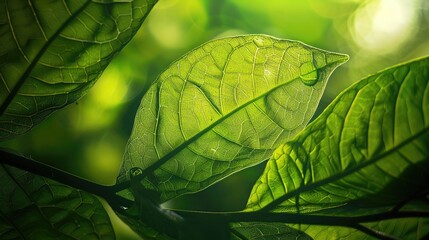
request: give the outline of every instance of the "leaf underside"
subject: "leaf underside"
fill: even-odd
[[[0,239],[114,239],[115,235],[108,215],[99,201],[94,195],[81,191],[46,178],[35,175],[13,167],[2,164],[0,167],[0,181],[3,185],[0,189]]]
[[[248,35],[214,40],[201,46],[182,57],[161,74],[143,98],[135,119],[134,128],[128,143],[118,182],[129,181],[129,170],[134,167],[142,168],[147,176],[141,182],[146,188],[158,191],[164,201],[185,193],[196,192],[233,173],[266,160],[280,143],[294,136],[303,129],[315,111],[328,79],[333,70],[347,60],[347,56],[317,49],[295,41],[282,40],[263,35]]]
[[[115,54],[119,52],[134,35],[157,0],[112,1],[69,0],[61,1],[40,1],[6,0],[0,2],[0,104],[0,140],[4,140],[26,132],[54,111],[75,101],[87,92],[110,62]]]
[[[426,200],[424,204],[416,205],[413,201],[424,199],[429,189],[429,58],[424,58],[386,70],[362,80],[339,95],[326,109],[322,114],[294,139],[279,147],[268,162],[265,171],[255,185],[248,201],[247,211],[265,211],[353,217],[407,210],[426,212],[429,208]],[[404,239],[417,239],[429,233],[429,218],[412,218],[410,219],[394,219],[363,224],[365,227]],[[305,231],[302,225],[298,228],[313,237],[323,232],[328,236],[344,237],[354,233],[362,237],[362,232],[347,228],[307,226]]]

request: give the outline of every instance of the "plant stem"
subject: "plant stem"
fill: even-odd
[[[357,223],[373,222],[391,219],[415,217],[429,217],[429,212],[406,211],[400,212],[387,212],[376,214],[349,217],[347,216],[334,216],[316,215],[293,213],[280,213],[260,211],[252,212],[230,212],[226,213],[208,212],[182,211],[177,210],[173,211],[187,219],[209,219],[210,221],[221,222],[281,222],[293,224],[304,224],[329,225],[350,226]]]
[[[87,180],[53,167],[10,152],[1,148],[0,153],[1,158],[0,162],[5,164],[25,170],[30,172],[59,182],[78,189],[94,194],[103,198],[109,203],[113,209],[117,210],[123,207],[130,207],[133,202],[120,196],[116,195],[116,190],[115,186],[111,186],[101,185]]]
[[[303,224],[329,226],[340,226],[353,228],[378,239],[391,240],[396,238],[379,231],[364,226],[360,223],[370,222],[374,222],[391,219],[414,217],[429,217],[429,212],[415,212],[411,211],[397,212],[388,212],[363,216],[350,217],[336,216],[313,215],[294,213],[277,213],[260,211],[256,212],[238,212],[224,213],[204,212],[176,211],[175,212],[190,222],[203,222],[215,224],[218,223],[246,222],[275,222],[289,224]]]
[[[429,217],[429,212],[421,211],[393,211],[361,216],[334,216],[316,215],[296,213],[280,213],[263,210],[252,212],[201,212],[197,211],[165,210],[185,220],[189,224],[177,223],[174,221],[170,225],[174,224],[190,226],[196,223],[200,223],[225,224],[237,222],[276,222],[290,224],[302,224],[332,226],[341,226],[354,228],[372,236],[382,239],[395,239],[389,236],[362,225],[360,223],[374,222],[391,219],[414,217]],[[118,189],[118,185],[110,186],[97,184],[50,166],[9,152],[5,150],[0,150],[1,157],[0,162],[9,165],[40,175],[70,186],[99,196],[105,199],[113,209],[125,214],[123,207],[130,208],[134,202],[117,195]],[[166,212],[165,216],[170,216]]]

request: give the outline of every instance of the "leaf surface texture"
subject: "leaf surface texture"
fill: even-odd
[[[0,167],[0,182],[4,185],[0,189],[0,239],[114,239],[115,235],[107,213],[97,198],[93,195],[43,177],[32,174],[19,169],[2,164]]]
[[[295,138],[279,147],[268,162],[264,172],[253,188],[247,207],[247,211],[266,211],[353,217],[398,211],[415,206],[414,211],[427,211],[427,203],[417,207],[412,201],[424,198],[429,188],[429,58],[425,58],[385,70],[362,80],[339,95],[317,119]],[[378,229],[405,239],[413,239],[417,236],[422,236],[421,229],[428,229],[428,219],[411,218],[407,222],[400,219],[383,221],[379,223],[368,223],[371,229]],[[409,224],[412,220],[417,224]]]
[[[143,98],[135,119],[134,129],[128,143],[120,175],[119,182],[128,181],[128,171],[134,167],[142,168],[148,176],[141,181],[145,187],[160,192],[161,202],[182,194],[198,191],[233,173],[266,160],[280,143],[294,136],[303,129],[315,111],[328,79],[333,70],[349,58],[345,55],[333,53],[314,48],[296,41],[278,39],[263,35],[248,35],[214,40],[203,45],[183,56],[160,75]]]
[[[0,2],[0,48],[0,141],[26,132],[55,110],[63,107],[75,101],[85,94],[98,78],[116,54],[124,47],[137,31],[156,0],[111,1],[72,0],[56,1],[41,1],[5,0]]]

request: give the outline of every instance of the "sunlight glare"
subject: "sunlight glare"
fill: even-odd
[[[417,19],[417,15],[415,9],[418,0],[376,0],[370,1],[360,7],[351,18],[351,29],[355,42],[361,47],[369,51],[376,52],[381,54],[394,51],[407,41],[415,33],[414,29]]]
[[[187,1],[166,0],[168,1],[161,1],[157,4],[156,9],[157,11],[152,12],[149,16],[147,22],[148,29],[157,42],[165,48],[174,49],[178,49],[186,47],[189,45],[191,40],[205,29],[208,19],[204,5],[201,1],[185,0]]]
[[[85,158],[92,160],[87,162],[87,166],[82,169],[86,170],[85,175],[91,176],[91,179],[104,184],[114,184],[118,173],[118,171],[123,154],[121,146],[125,147],[125,143],[123,139],[116,135],[108,135],[96,142],[90,144],[85,147]]]
[[[128,86],[121,75],[120,69],[114,68],[113,67],[106,70],[102,76],[95,85],[89,95],[95,102],[98,106],[109,107],[113,107],[122,103],[123,102],[128,90]]]

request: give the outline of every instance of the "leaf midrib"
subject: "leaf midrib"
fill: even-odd
[[[70,22],[76,19],[78,15],[86,9],[86,7],[93,1],[88,0],[57,29],[57,30],[48,40],[42,47],[35,57],[31,62],[16,84],[9,93],[7,97],[0,107],[0,118],[5,113],[8,107],[20,89],[39,61],[46,51],[57,38],[61,33],[65,29],[66,29]]]
[[[232,115],[248,106],[249,105],[266,96],[272,92],[294,81],[300,80],[300,76],[295,78],[280,84],[279,84],[268,91],[234,109],[215,121],[187,140],[186,140],[181,144],[167,154],[162,157],[157,161],[153,164],[143,170],[142,174],[138,176],[138,180],[141,180],[148,176],[149,174],[161,166],[171,158],[196,140],[219,124]],[[127,182],[121,183],[117,185],[117,189],[123,189],[130,185],[128,180]],[[317,69],[319,70],[323,68],[327,68],[334,65],[338,65],[338,63],[342,60],[338,60]]]
[[[378,161],[387,157],[393,153],[398,150],[417,139],[429,131],[429,126],[427,126],[416,134],[399,144],[385,152],[372,159],[370,159],[359,166],[350,169],[339,173],[339,174],[329,177],[325,179],[302,187],[296,190],[294,190],[273,201],[265,206],[259,209],[258,211],[270,211],[274,209],[278,205],[292,197],[296,196],[301,193],[311,190],[329,183],[334,182],[354,173]]]

